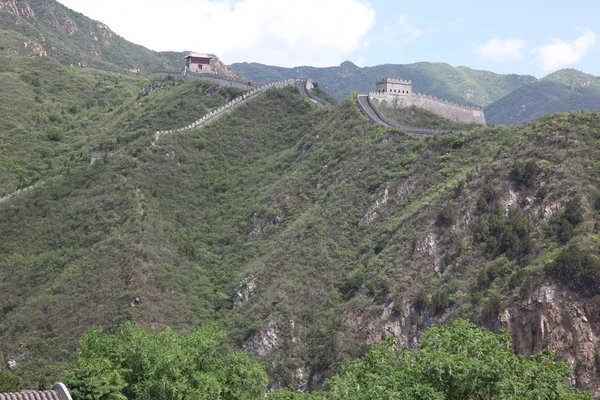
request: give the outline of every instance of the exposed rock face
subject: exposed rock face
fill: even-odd
[[[545,283],[537,289],[526,299],[515,304],[504,312],[501,318],[503,323],[513,335],[514,347],[517,352],[524,355],[530,355],[547,348],[555,352],[561,360],[568,361],[573,368],[573,378],[576,385],[581,388],[586,388],[598,394],[600,390],[600,323],[596,306],[590,300],[578,298],[567,290],[555,285]]]
[[[243,280],[240,285],[240,289],[234,297],[234,308],[238,308],[247,302],[255,290],[257,286],[254,278],[251,276]]]
[[[367,224],[373,222],[383,211],[388,204],[393,204],[397,206],[400,206],[406,202],[415,191],[417,187],[417,178],[412,177],[407,180],[397,181],[393,181],[388,184],[384,190],[373,203],[369,206],[362,219],[361,222]]]
[[[282,346],[284,341],[283,336],[275,322],[271,321],[265,326],[253,335],[243,344],[243,348],[247,351],[255,355],[263,357],[268,355]]]
[[[36,16],[32,8],[27,2],[14,0],[0,0],[0,8],[6,8],[13,12],[14,14],[19,15],[25,17],[31,17]]]

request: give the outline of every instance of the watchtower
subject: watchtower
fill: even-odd
[[[376,92],[379,94],[393,95],[404,96],[412,96],[412,80],[404,80],[386,77],[376,80]]]
[[[211,61],[214,58],[211,55],[202,53],[195,53],[191,52],[185,57],[186,61],[186,69],[191,72],[206,72],[210,73],[213,72]]]

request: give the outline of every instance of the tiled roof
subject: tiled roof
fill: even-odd
[[[200,58],[211,58],[212,60],[213,56],[212,55],[205,53],[200,53],[190,52],[185,58],[195,57]]]
[[[44,391],[35,391],[29,390],[16,393],[0,393],[0,400],[72,400],[69,392],[65,386],[61,383],[56,383],[52,388],[52,390]]]
[[[61,400],[57,393],[53,389],[48,391],[25,391],[17,393],[0,393],[0,400]]]

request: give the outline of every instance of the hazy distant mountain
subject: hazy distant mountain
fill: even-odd
[[[524,75],[504,75],[462,67],[454,67],[448,64],[424,62],[403,65],[391,64],[360,68],[347,60],[339,66],[333,67],[319,68],[306,66],[290,68],[271,66],[255,63],[242,63],[232,64],[230,68],[251,80],[267,82],[290,78],[311,78],[319,82],[320,86],[335,97],[341,99],[353,91],[364,92],[373,91],[375,87],[375,79],[387,76],[412,80],[414,91],[434,95],[444,99],[464,104],[486,106],[528,83],[536,80],[534,76]]]
[[[539,80],[526,85],[518,89],[486,107],[485,112],[487,122],[493,124],[517,124],[538,118],[545,114],[575,110],[600,110],[600,78],[574,69],[564,69],[551,74]]]

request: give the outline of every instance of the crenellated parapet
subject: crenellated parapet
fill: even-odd
[[[405,80],[394,78],[387,77],[383,78],[377,79],[376,83],[379,84],[389,83],[393,84],[408,85],[412,85],[412,81],[410,80]]]

